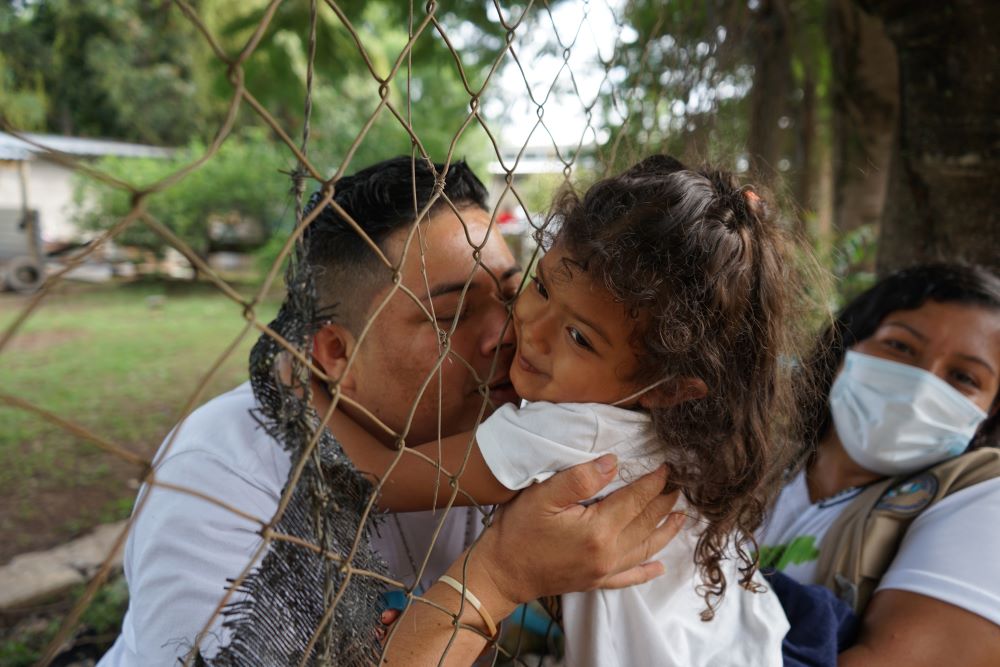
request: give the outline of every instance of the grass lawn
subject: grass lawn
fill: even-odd
[[[211,366],[245,326],[240,307],[209,286],[196,284],[148,283],[93,287],[66,284],[44,301],[0,355],[0,390],[35,403],[134,452],[149,458],[179,417],[186,402]],[[95,524],[128,516],[141,470],[26,411],[0,405],[0,532],[8,538],[0,543],[0,565],[17,553],[53,546],[86,531]],[[246,380],[247,354],[257,335],[252,329],[211,380],[201,402]],[[0,298],[0,331],[5,330],[26,304],[27,298],[4,294]],[[258,317],[268,322],[277,310],[277,301],[259,308]]]

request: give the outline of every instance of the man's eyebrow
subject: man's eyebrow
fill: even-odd
[[[516,264],[510,267],[501,274],[498,279],[499,282],[503,282],[515,275],[524,271],[520,265]]]
[[[465,289],[467,282],[470,290],[475,289],[477,284],[470,281],[455,281],[457,282],[444,283],[436,286],[429,290],[425,295],[421,297],[421,301],[427,301],[443,295],[455,292],[460,292]]]
[[[421,301],[428,301],[443,295],[456,292],[461,292],[469,282],[469,290],[475,289],[480,286],[476,283],[471,281],[456,281],[438,285],[429,290],[425,295],[421,297]],[[508,268],[499,278],[499,282],[503,282],[512,276],[522,271],[520,265],[515,265]]]

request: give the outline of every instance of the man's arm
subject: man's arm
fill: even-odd
[[[449,475],[462,471],[458,479],[459,491],[453,504],[457,506],[501,504],[508,501],[517,493],[506,488],[492,474],[470,432],[450,436],[434,442],[418,445],[403,452],[399,461],[394,465],[399,452],[386,447],[345,414],[337,409],[328,424],[357,469],[377,482],[384,479],[378,503],[381,510],[396,512],[420,511],[445,506],[454,492]]]
[[[497,516],[478,543],[452,565],[447,574],[466,585],[497,623],[511,613],[518,604],[538,597],[599,588],[620,588],[648,581],[664,572],[661,562],[647,562],[675,536],[683,524],[683,516],[665,521],[677,497],[662,494],[667,476],[663,467],[590,506],[579,504],[598,493],[616,476],[615,457],[606,455],[597,460],[575,466],[529,488],[498,510]],[[470,665],[487,644],[483,634],[465,629],[456,630],[453,619],[462,600],[458,593],[439,581],[422,596],[451,614],[427,603],[412,603],[390,632],[382,664],[415,666],[438,665],[447,648],[445,665]],[[460,621],[485,633],[485,624],[470,604],[466,603]]]
[[[210,656],[226,641],[226,632],[222,627],[223,615],[213,613],[227,595],[228,579],[236,577],[248,566],[260,542],[259,524],[200,497],[168,488],[146,486],[144,501],[138,515],[134,517],[126,550],[125,565],[129,588],[129,606],[122,633],[105,664],[132,665],[158,665],[179,664],[177,659],[185,657],[196,641],[203,654]],[[212,497],[220,497],[264,521],[274,512],[275,498],[236,475],[226,463],[206,452],[190,451],[168,458],[155,471],[158,480],[183,486]]]

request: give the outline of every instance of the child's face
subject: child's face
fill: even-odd
[[[592,282],[582,270],[562,262],[568,255],[557,245],[540,260],[533,283],[526,287],[515,304],[513,319],[517,336],[517,352],[511,367],[510,378],[520,396],[530,401],[614,403],[628,397],[641,388],[626,380],[636,371],[637,361],[630,340],[636,321],[628,316],[623,305],[615,302],[608,291]]]

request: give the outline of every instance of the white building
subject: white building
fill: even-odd
[[[6,220],[16,216],[20,221],[26,211],[36,212],[40,238],[43,243],[62,243],[80,240],[81,232],[73,222],[74,162],[109,156],[144,158],[164,158],[172,155],[172,149],[123,142],[39,134],[24,133],[17,136],[0,131],[0,212],[6,213],[0,219]],[[10,229],[0,229],[0,245],[13,241]]]

